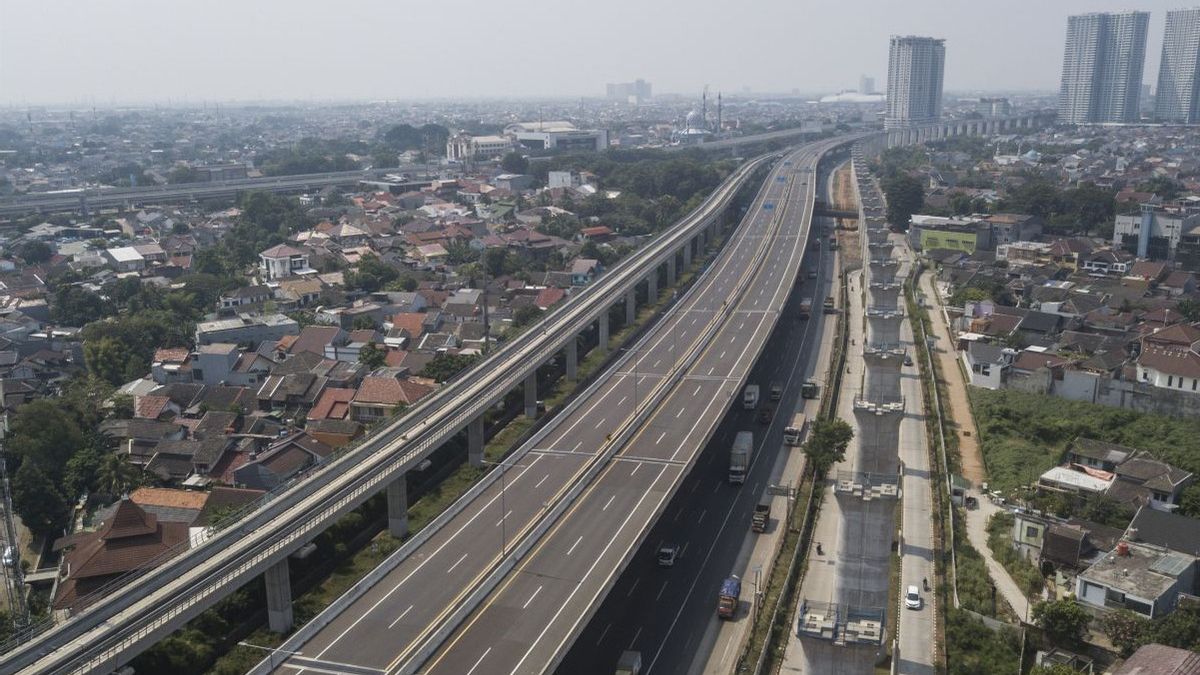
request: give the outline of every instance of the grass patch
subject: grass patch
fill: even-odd
[[[1175,418],[1009,390],[989,390],[971,387],[970,393],[980,437],[981,447],[989,474],[989,485],[1002,490],[1009,490],[1032,482],[1044,471],[1058,464],[1069,443],[1079,435],[1149,451],[1160,459],[1191,472],[1200,472],[1200,419]]]

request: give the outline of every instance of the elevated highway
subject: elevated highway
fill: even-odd
[[[847,139],[812,143],[791,154],[775,170],[733,241],[695,294],[695,301],[661,323],[659,342],[647,346],[649,360],[669,353],[669,334],[681,326],[700,325],[706,328],[695,340],[678,340],[691,355],[682,361],[664,359],[644,372],[665,384],[662,396],[596,478],[544,535],[521,557],[486,596],[479,598],[479,605],[425,662],[421,653],[385,664],[382,672],[471,673],[542,673],[554,670],[681,484],[742,387],[778,319],[796,281],[807,247],[816,182],[814,169],[822,157]],[[703,511],[695,516],[699,525],[719,526],[723,514]],[[718,491],[744,489],[736,485],[716,484]]]
[[[271,628],[281,631],[291,626],[290,592],[287,586],[287,557],[370,496],[387,490],[390,530],[399,536],[407,533],[405,475],[453,436],[466,429],[471,461],[482,462],[483,414],[511,391],[523,389],[528,416],[537,414],[537,371],[548,360],[562,356],[568,377],[575,377],[579,335],[595,326],[602,350],[608,348],[609,310],[623,304],[628,318],[634,316],[638,287],[657,297],[660,279],[673,284],[680,264],[689,265],[696,248],[711,240],[726,208],[754,173],[771,159],[764,156],[744,164],[689,216],[548,315],[543,320],[399,418],[309,476],[289,484],[254,507],[233,527],[213,533],[205,543],[137,576],[120,580],[120,592],[96,600],[86,611],[59,626],[47,627],[23,644],[12,646],[0,659],[0,672],[110,672],[259,574],[266,574]],[[466,507],[460,503],[407,542],[401,551],[416,550]]]

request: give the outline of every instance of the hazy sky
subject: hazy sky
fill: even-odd
[[[1180,0],[1155,0],[1136,4],[1121,0],[693,0],[684,3],[655,0],[419,0],[199,0],[0,0],[0,104],[256,100],[603,95],[605,82],[646,78],[657,92],[695,93],[705,84],[725,90],[825,92],[856,87],[861,72],[875,77],[879,89],[885,81],[889,34],[915,34],[946,38],[946,90],[1058,89],[1066,15],[1133,8],[1151,11],[1146,83],[1155,82],[1166,9],[1182,6]]]

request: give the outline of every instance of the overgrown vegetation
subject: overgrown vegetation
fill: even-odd
[[[1179,418],[1140,413],[1128,410],[1008,390],[991,390],[971,388],[972,403],[979,432],[981,446],[989,472],[989,484],[997,489],[1008,490],[1031,482],[1046,470],[1057,465],[1070,441],[1080,436],[1126,445],[1149,452],[1160,459],[1191,472],[1200,472],[1200,419]]]
[[[1044,587],[1044,580],[1038,568],[1013,547],[1011,536],[1014,519],[1013,514],[1008,512],[997,512],[987,524],[988,544],[994,557],[1005,569],[1013,580],[1027,597],[1036,596]]]
[[[1123,656],[1129,656],[1141,646],[1152,643],[1157,643],[1188,650],[1200,651],[1200,609],[1192,605],[1185,605],[1164,616],[1151,620],[1145,618],[1129,610],[1119,610],[1107,613],[1100,622],[1102,630]]]
[[[998,672],[1020,672],[1020,637],[1016,630],[1005,629],[994,631],[980,620],[963,611],[948,607],[945,619],[948,669],[949,675],[992,675]]]

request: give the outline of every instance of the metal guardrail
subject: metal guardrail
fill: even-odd
[[[527,331],[486,360],[376,435],[329,463],[325,470],[317,472],[323,483],[313,483],[311,477],[289,485],[280,502],[254,505],[258,508],[240,527],[218,532],[204,546],[209,559],[223,554],[232,559],[220,570],[197,570],[209,561],[187,555],[137,576],[144,581],[158,580],[162,583],[129,585],[129,578],[121,581],[128,591],[108,600],[108,616],[129,610],[154,616],[151,626],[116,630],[133,631],[128,640],[139,640],[186,613],[192,617],[216,600],[214,593],[261,572],[269,559],[281,557],[313,536],[328,523],[353,508],[442,442],[442,437],[456,432],[491,402],[483,394],[502,395],[525,378],[521,366],[497,374],[494,363],[505,361],[522,364],[542,363],[556,353],[563,334],[574,335],[592,322],[591,314],[640,281],[648,268],[653,268],[724,209],[750,174],[774,155],[766,155],[745,164],[679,226],[655,238],[642,252],[618,265],[608,275],[539,322],[538,329]],[[19,647],[2,662],[7,666],[23,667],[98,628],[72,622],[47,633],[60,638],[55,644]],[[281,539],[268,541],[257,531],[260,540],[247,549],[241,537],[282,516],[288,520],[272,529],[286,532]],[[185,608],[145,603],[149,595],[167,590],[170,598],[186,594],[190,601]],[[96,636],[89,641],[90,652],[98,645],[118,638]],[[328,495],[332,482],[349,475],[334,495]],[[460,409],[454,414],[438,413],[457,400]],[[101,667],[99,662],[68,660],[76,665]],[[429,413],[441,418],[435,425],[420,417]],[[83,616],[95,616],[98,606]],[[241,545],[236,554],[229,549]],[[99,628],[114,630],[103,623]],[[370,448],[366,445],[394,447]]]

